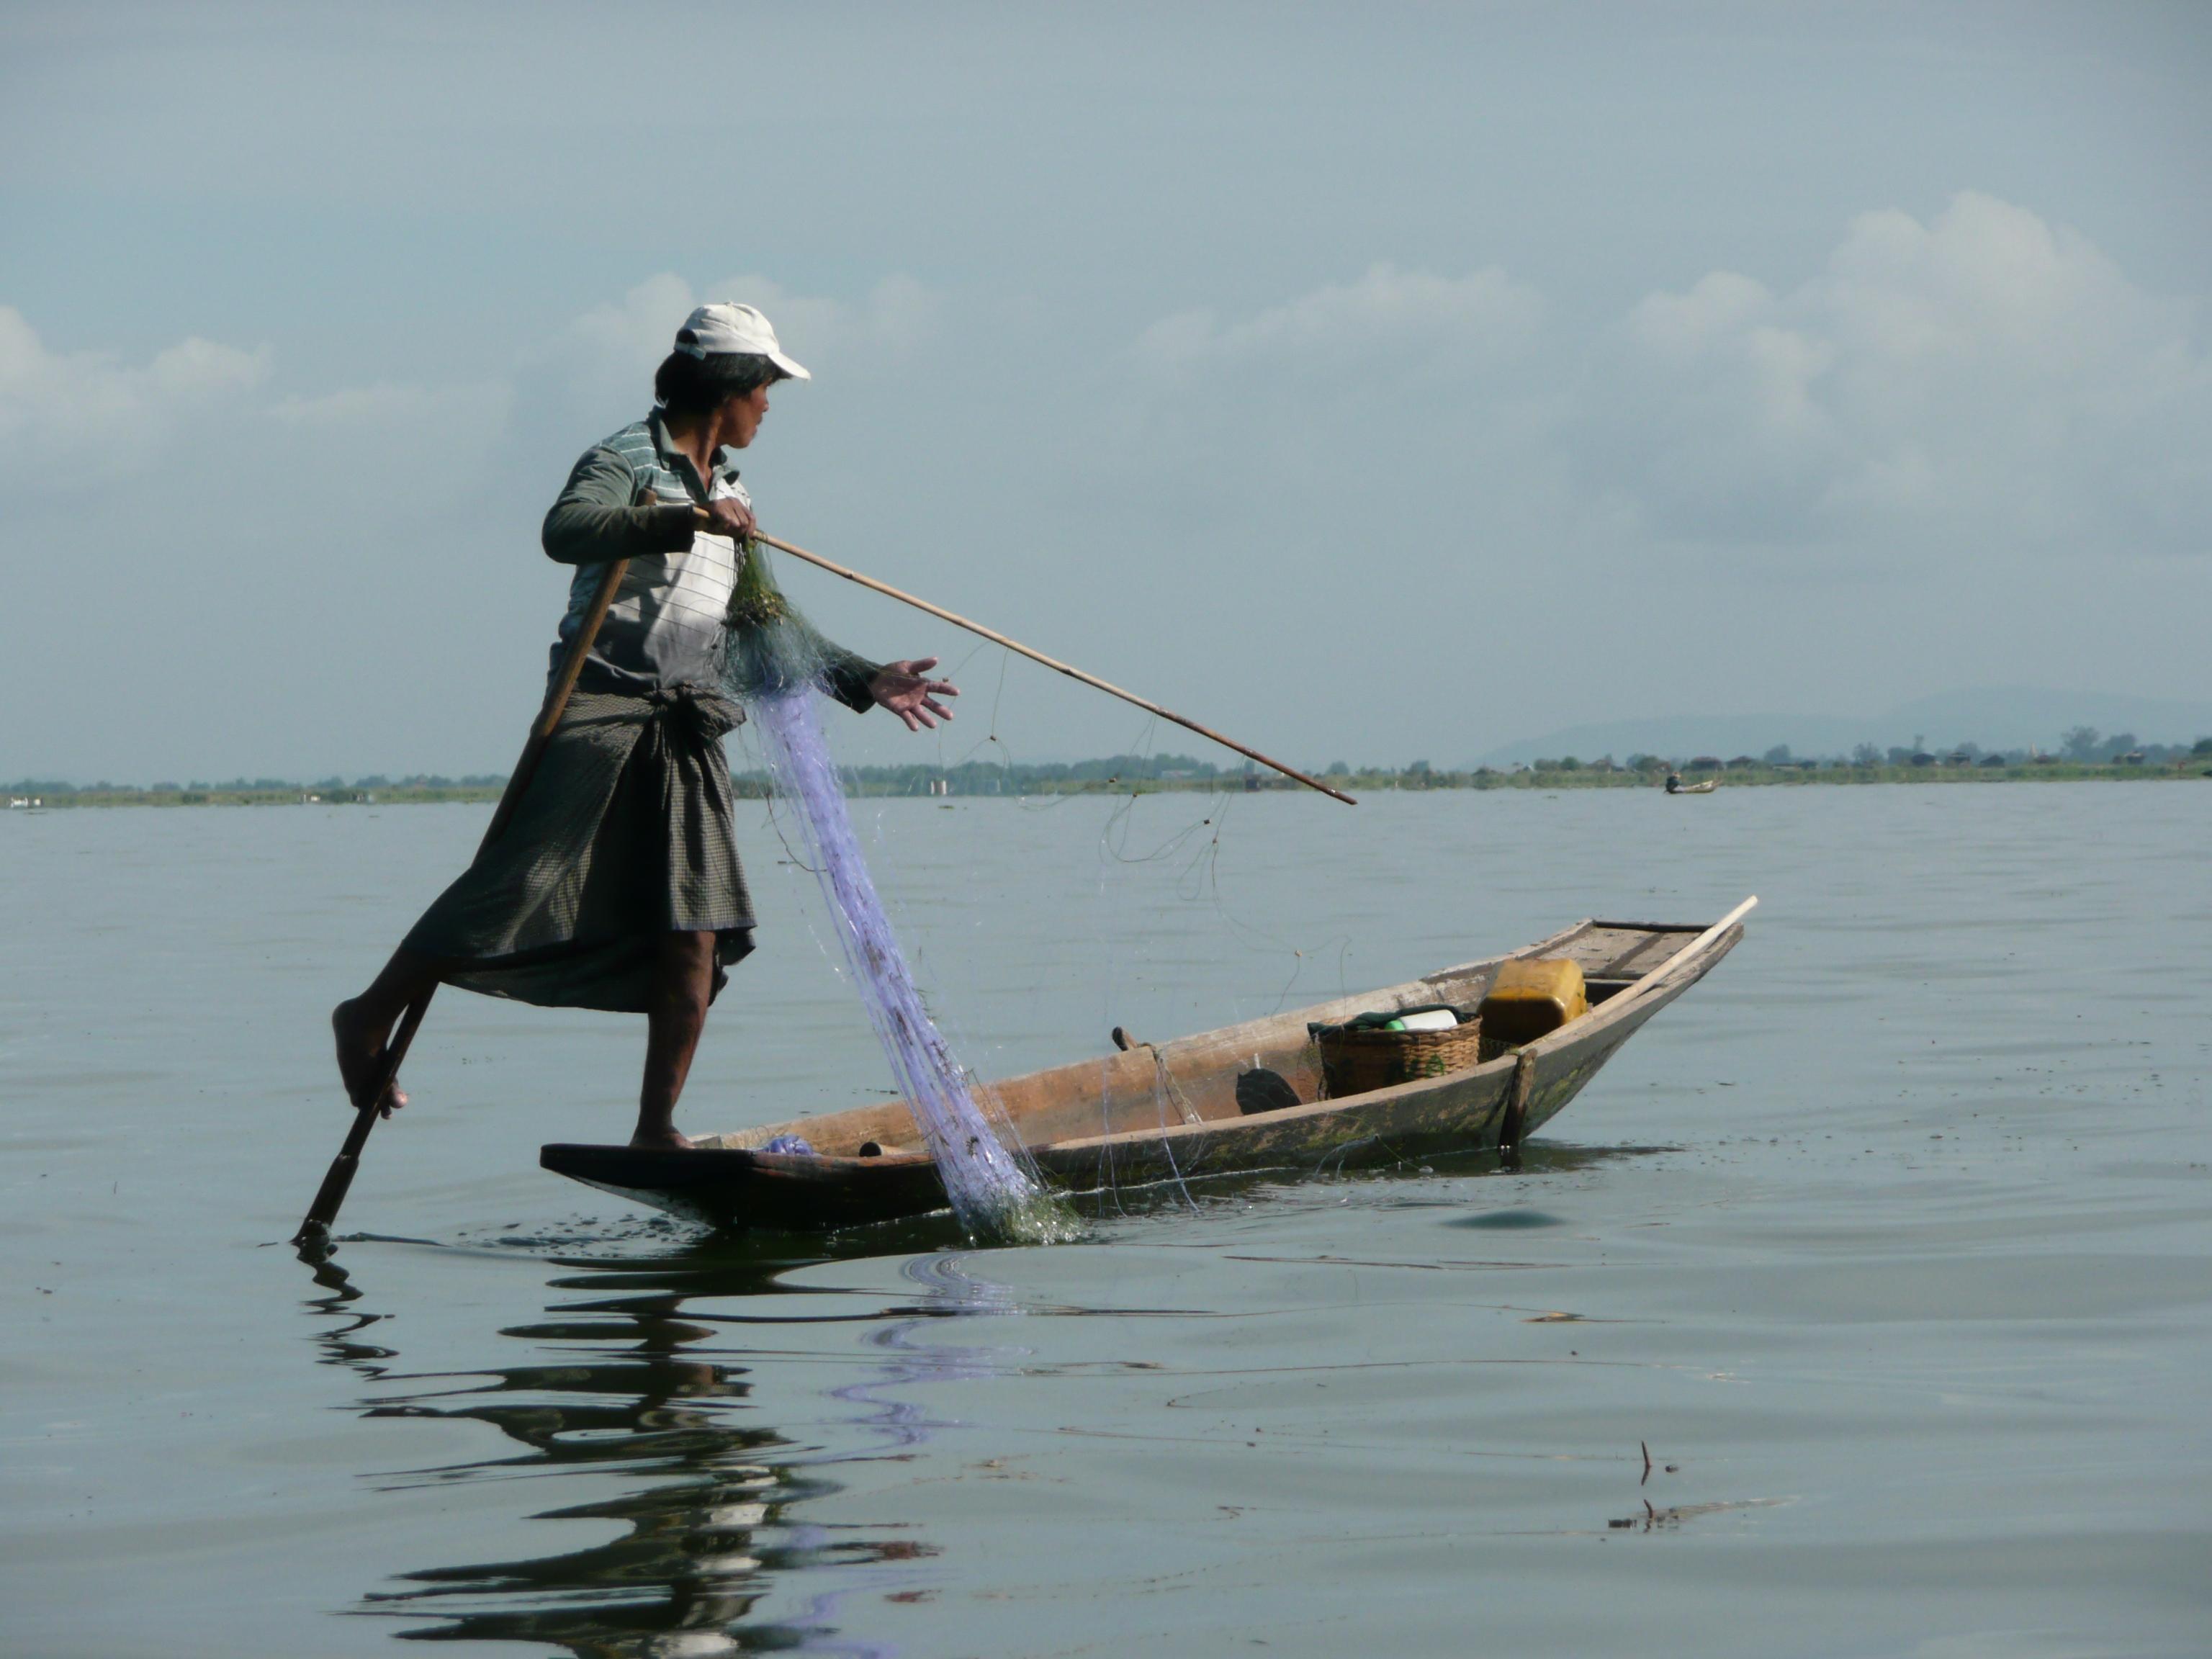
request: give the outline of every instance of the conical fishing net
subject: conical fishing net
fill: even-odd
[[[757,546],[749,550],[732,602],[725,686],[747,704],[779,797],[793,807],[844,955],[882,1047],[959,1220],[974,1234],[1015,1242],[1049,1242],[1073,1237],[1076,1229],[1062,1203],[1044,1187],[995,1101],[990,1115],[933,1022],[890,928],[863,857],[818,717],[823,678],[833,649],[783,597]]]

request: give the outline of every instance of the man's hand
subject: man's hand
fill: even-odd
[[[719,497],[701,507],[695,504],[694,512],[697,527],[705,532],[729,536],[743,544],[757,532],[757,524],[753,514],[744,504],[733,497]]]
[[[884,665],[870,681],[868,689],[876,703],[898,716],[911,732],[934,727],[939,720],[950,721],[953,713],[936,699],[940,696],[957,696],[957,690],[949,682],[927,678],[927,672],[937,665],[938,658],[901,660]]]

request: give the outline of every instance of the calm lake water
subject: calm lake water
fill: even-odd
[[[1516,946],[1584,915],[1703,921],[1759,893],[1744,945],[1625,1049],[1510,1174],[1488,1163],[1257,1188],[1107,1219],[1068,1248],[971,1251],[943,1227],[766,1247],[705,1237],[536,1170],[540,1141],[620,1138],[633,1108],[642,1022],[441,996],[408,1071],[417,1103],[372,1139],[334,1267],[314,1273],[283,1246],[345,1127],[323,1023],[474,847],[483,807],[21,811],[0,818],[0,1651],[13,1656],[356,1655],[427,1639],[466,1652],[708,1656],[766,1648],[904,1656],[1157,1654],[2201,1655],[2212,1648],[2212,885],[2205,855],[2212,785],[2081,785],[1379,796],[1352,811],[1312,796],[861,803],[878,879],[969,1062],[997,1073],[1105,1051],[1109,1028],[1178,1035]],[[746,808],[763,942],[715,1012],[681,1121],[704,1131],[840,1107],[883,1087],[882,1064],[771,825]]]

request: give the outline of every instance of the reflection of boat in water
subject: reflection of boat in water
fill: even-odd
[[[317,1267],[315,1311],[342,1322],[318,1337],[330,1363],[352,1368],[380,1385],[360,1407],[363,1416],[484,1423],[514,1443],[507,1454],[379,1477],[386,1491],[478,1481],[529,1482],[511,1490],[544,1494],[546,1476],[612,1490],[564,1506],[524,1510],[533,1521],[617,1522],[621,1530],[606,1541],[544,1555],[423,1567],[362,1598],[362,1613],[426,1621],[400,1632],[412,1640],[522,1641],[563,1649],[582,1659],[672,1655],[700,1659],[771,1648],[815,1646],[828,1637],[834,1596],[817,1599],[805,1625],[761,1623],[759,1604],[782,1577],[816,1567],[882,1568],[902,1588],[933,1547],[910,1536],[827,1535],[786,1514],[786,1506],[839,1489],[809,1468],[812,1455],[750,1413],[749,1367],[710,1358],[708,1343],[730,1322],[781,1323],[774,1313],[723,1314],[720,1302],[789,1293],[775,1279],[793,1262],[733,1255],[726,1245],[651,1259],[569,1262],[554,1286],[581,1294],[548,1309],[545,1321],[500,1333],[572,1358],[411,1378],[392,1369],[397,1352],[366,1339],[383,1316],[361,1310],[362,1292],[334,1261]],[[946,1316],[1016,1310],[941,1257],[910,1263],[918,1299],[849,1316],[881,1322],[874,1346],[890,1347],[879,1382],[847,1390],[877,1443],[909,1443],[937,1425],[908,1413],[889,1386],[988,1368],[991,1351],[921,1343],[913,1333]]]
[[[1222,1177],[1334,1171],[1517,1144],[1559,1112],[1642,1024],[1709,972],[1741,938],[1747,904],[1712,927],[1583,921],[1512,956],[1574,963],[1587,988],[1589,1011],[1522,1047],[1465,1068],[1339,1098],[1324,1098],[1322,1067],[1309,1025],[1346,1021],[1370,1012],[1479,1005],[1508,957],[1483,959],[1401,985],[1160,1044],[1130,1043],[1123,1052],[1000,1082],[990,1086],[1037,1166],[1052,1183],[1078,1195],[1108,1196]],[[819,1229],[888,1220],[943,1209],[945,1193],[906,1104],[897,1102],[701,1139],[691,1151],[556,1144],[541,1149],[544,1168],[672,1212],[729,1228]],[[782,1135],[803,1137],[813,1152],[767,1151]]]

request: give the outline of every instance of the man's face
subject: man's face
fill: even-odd
[[[742,449],[752,442],[769,407],[768,386],[763,385],[741,398],[732,398],[724,405],[722,441],[726,447]]]

